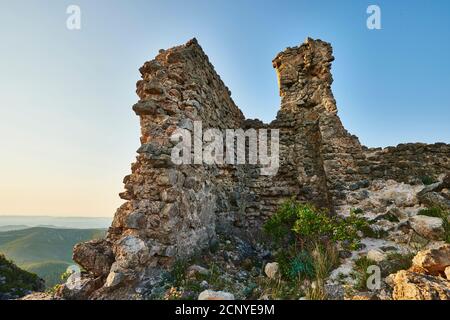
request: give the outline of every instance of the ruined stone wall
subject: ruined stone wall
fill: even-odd
[[[400,144],[396,147],[378,148],[371,148],[364,151],[366,159],[359,164],[363,167],[363,171],[367,173],[367,177],[372,179],[377,178],[392,179],[399,182],[412,183],[416,183],[421,179],[427,177],[436,179],[439,175],[449,173],[450,171],[450,145],[443,143],[428,144],[420,143],[410,143],[406,144]]]
[[[145,63],[141,69],[142,79],[137,84],[138,103],[132,108],[140,118],[141,132],[141,145],[130,175],[124,178],[125,191],[119,195],[126,201],[117,211],[106,239],[79,244],[74,248],[74,260],[88,272],[83,275],[82,298],[131,298],[135,295],[142,296],[176,260],[188,257],[213,245],[219,232],[234,233],[255,240],[262,223],[275,212],[280,203],[291,197],[332,209],[346,201],[345,191],[357,182],[384,176],[402,180],[419,173],[448,171],[449,145],[400,146],[394,149],[374,150],[363,148],[356,137],[346,131],[337,114],[336,102],[331,91],[332,77],[331,73],[332,51],[330,44],[319,40],[307,39],[304,44],[281,52],[272,62],[279,79],[281,107],[275,120],[269,124],[247,119],[233,102],[230,92],[217,74],[197,41],[193,39],[184,45],[161,51],[155,59]],[[177,128],[187,129],[195,135],[193,121],[202,121],[203,129],[263,128],[280,130],[280,165],[277,174],[272,176],[261,175],[261,165],[174,164],[171,159],[171,152],[175,143],[170,138]]]

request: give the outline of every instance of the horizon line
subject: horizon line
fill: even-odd
[[[107,216],[94,216],[74,215],[59,215],[39,214],[6,214],[0,213],[0,217],[37,217],[56,218],[113,218],[114,216],[115,215]]]

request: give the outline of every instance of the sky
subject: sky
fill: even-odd
[[[160,49],[182,44],[195,36],[229,89],[234,100],[248,118],[259,118],[267,123],[275,118],[280,103],[275,72],[270,61],[284,48],[301,44],[306,37],[319,38],[333,44],[335,59],[332,70],[334,79],[333,90],[343,125],[364,144],[371,147],[395,145],[405,142],[450,142],[450,1],[370,1],[356,0],[337,1],[175,0],[156,1],[120,0],[72,1],[56,0],[0,0],[0,215],[112,216],[122,202],[117,195],[123,190],[122,177],[129,173],[139,145],[139,122],[131,107],[138,99],[135,93],[135,83],[140,77],[138,69],[144,62],[153,59]],[[381,8],[381,30],[369,30],[366,25],[367,7],[373,3]],[[78,5],[81,10],[81,30],[69,30],[66,26],[68,5]]]

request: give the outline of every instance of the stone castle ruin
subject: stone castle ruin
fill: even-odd
[[[338,117],[336,103],[331,90],[332,79],[331,68],[333,58],[331,44],[308,38],[302,45],[284,50],[275,57],[273,64],[278,77],[281,107],[275,120],[269,124],[245,118],[233,101],[229,92],[195,38],[183,45],[161,51],[154,60],[146,62],[140,69],[142,79],[137,82],[137,93],[139,100],[132,108],[139,117],[141,129],[141,146],[130,174],[124,178],[125,191],[119,196],[126,201],[117,211],[106,238],[79,244],[74,249],[73,259],[86,271],[72,294],[84,298],[127,298],[138,296],[158,281],[162,272],[171,268],[177,259],[187,258],[215,244],[219,233],[231,233],[257,242],[262,223],[275,212],[280,203],[291,197],[329,209],[332,213],[347,203],[347,191],[363,187],[378,177],[413,184],[422,176],[437,176],[450,171],[450,145],[439,143],[430,145],[418,143],[399,145],[395,147],[372,149],[362,146],[357,137],[348,133]],[[169,138],[178,127],[193,131],[192,121],[202,121],[203,128],[236,129],[279,129],[280,145],[280,165],[277,174],[272,176],[260,175],[260,165],[175,165],[171,160],[171,151],[174,144]]]

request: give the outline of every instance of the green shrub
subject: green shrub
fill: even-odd
[[[306,243],[310,243],[322,238],[327,237],[331,237],[333,234],[333,223],[332,219],[326,212],[318,210],[311,205],[308,204],[304,205],[298,205],[297,209],[297,213],[296,220],[294,224],[292,229],[296,236],[302,246]]]
[[[430,185],[438,181],[433,177],[429,176],[422,176],[420,179],[424,185]]]
[[[444,217],[444,213],[442,209],[438,207],[431,207],[433,208],[428,208],[419,210],[418,214],[421,215],[423,215],[431,217],[437,217],[442,218]]]
[[[290,201],[285,201],[277,211],[276,214],[272,215],[264,225],[263,227],[265,232],[271,236],[271,239],[280,244],[284,242],[290,242],[294,239],[294,235],[292,231],[292,228],[297,218],[299,208],[299,204],[292,200]]]
[[[364,211],[360,208],[355,208],[351,210],[352,213],[357,214],[362,214],[363,212]]]
[[[184,283],[186,272],[188,265],[188,261],[184,260],[177,260],[174,265],[170,273],[169,277],[171,281],[174,286],[180,286]]]
[[[286,243],[290,244],[294,243],[299,246],[301,250],[308,249],[307,246],[317,242],[328,241],[336,242],[340,241],[351,249],[356,249],[359,245],[359,240],[358,231],[366,227],[368,223],[364,218],[360,217],[353,211],[345,218],[329,215],[327,211],[318,209],[309,204],[302,204],[294,200],[289,200],[282,205],[275,215],[270,218],[264,226],[264,230],[271,236],[271,238],[279,243]]]
[[[314,263],[312,256],[308,252],[304,250],[305,251],[301,251],[290,261],[288,274],[289,278],[294,279],[300,277],[313,278],[315,274]]]
[[[352,210],[346,218],[330,215],[327,211],[318,209],[309,204],[303,204],[294,200],[288,200],[280,206],[279,210],[265,223],[264,230],[275,243],[280,248],[275,257],[279,265],[282,277],[281,282],[286,280],[294,286],[306,279],[312,280],[317,285],[308,289],[306,293],[310,299],[324,299],[326,295],[323,285],[326,278],[339,261],[339,257],[336,243],[340,242],[345,247],[356,249],[360,243],[359,231],[369,225],[366,219],[357,216],[359,211]],[[277,292],[281,290],[278,283],[273,290]]]

